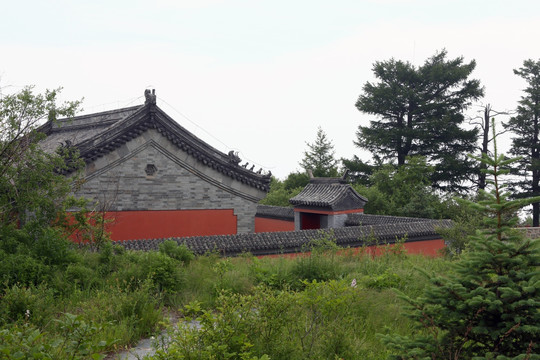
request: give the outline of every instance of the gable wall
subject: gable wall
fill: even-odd
[[[86,170],[86,181],[76,195],[97,200],[106,211],[161,211],[198,210],[215,209],[232,210],[231,215],[237,222],[237,233],[254,232],[254,216],[258,201],[265,193],[241,183],[200,163],[191,156],[179,149],[155,130],[150,129],[108,154],[87,165]],[[144,171],[149,163],[158,168],[155,174],[149,175]]]

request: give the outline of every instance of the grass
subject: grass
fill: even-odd
[[[195,343],[206,344],[208,349],[223,349],[224,333],[235,334],[239,344],[231,352],[250,354],[250,359],[268,354],[273,359],[325,359],[333,357],[378,359],[386,357],[386,350],[375,334],[392,332],[405,335],[411,333],[411,323],[403,314],[402,305],[392,288],[415,298],[422,290],[428,280],[416,268],[428,273],[443,274],[450,270],[451,261],[443,258],[430,258],[393,251],[374,258],[366,254],[325,248],[297,258],[256,258],[248,254],[234,258],[221,258],[214,253],[192,259],[179,257],[174,249],[153,253],[127,252],[109,245],[100,253],[77,252],[74,262],[51,270],[39,283],[5,284],[1,291],[0,305],[0,351],[12,355],[22,348],[37,346],[46,354],[48,344],[58,343],[59,339],[76,337],[84,326],[86,336],[79,349],[55,353],[56,358],[86,359],[92,354],[102,354],[131,346],[140,339],[157,333],[165,321],[167,311],[180,312],[185,316],[221,316],[229,319],[229,323],[215,319],[211,320],[207,333],[223,331],[205,339],[198,338],[199,334],[189,334]],[[232,329],[230,319],[235,319],[240,303],[251,304],[249,314]],[[12,335],[21,332],[21,338],[29,339],[28,334],[36,331],[41,335],[30,345]],[[180,353],[189,347],[181,341],[168,345]],[[156,358],[169,359],[171,349],[161,349]],[[76,317],[75,325],[61,326],[72,315]],[[189,314],[190,307],[200,309]],[[354,278],[358,286],[350,287]]]

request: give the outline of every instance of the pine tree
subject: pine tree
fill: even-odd
[[[512,146],[510,154],[522,157],[516,164],[513,171],[518,176],[518,180],[514,182],[513,186],[517,197],[540,196],[540,60],[536,61],[530,60],[524,61],[523,67],[513,72],[527,81],[527,87],[523,90],[525,94],[521,99],[517,108],[517,115],[511,118],[505,127],[518,136],[512,138]],[[534,227],[540,226],[540,202],[532,203],[533,207],[532,215]]]
[[[479,80],[469,78],[476,66],[475,60],[465,64],[463,57],[448,59],[445,49],[425,61],[422,66],[416,67],[410,63],[393,59],[375,63],[372,70],[378,82],[366,82],[356,104],[359,111],[376,116],[367,126],[359,126],[355,144],[383,160],[395,161],[399,165],[405,164],[407,157],[419,155],[427,158],[429,163],[435,166],[431,181],[434,186],[446,190],[468,190],[468,185],[463,183],[472,172],[473,166],[465,154],[474,151],[477,134],[477,129],[468,130],[461,127],[465,119],[463,112],[472,102],[484,95]]]
[[[334,157],[335,152],[334,147],[330,140],[328,140],[324,131],[319,126],[317,133],[317,138],[313,144],[307,143],[309,150],[304,152],[304,157],[300,164],[305,170],[312,170],[314,177],[334,177],[338,175],[337,161]]]
[[[468,204],[485,215],[484,222],[487,227],[471,237],[470,248],[455,264],[455,271],[446,277],[431,278],[431,285],[419,299],[411,299],[401,295],[408,302],[409,316],[416,321],[419,332],[413,338],[388,335],[381,338],[397,355],[392,355],[390,359],[539,359],[540,339],[540,253],[538,242],[525,238],[515,227],[518,218],[507,216],[539,198],[507,200],[510,195],[500,183],[500,176],[509,172],[504,167],[516,161],[497,154],[496,145],[493,157],[475,158],[488,166],[487,172],[494,179],[488,183],[492,188],[491,192],[483,191],[483,201]]]

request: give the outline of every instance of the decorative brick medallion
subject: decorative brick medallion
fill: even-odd
[[[152,176],[156,174],[157,170],[157,167],[153,164],[147,164],[145,171],[148,176]]]

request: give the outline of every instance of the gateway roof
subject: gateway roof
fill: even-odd
[[[307,186],[297,195],[288,201],[296,207],[323,208],[331,209],[333,211],[337,211],[363,208],[368,199],[359,194],[342,178],[313,178]]]

